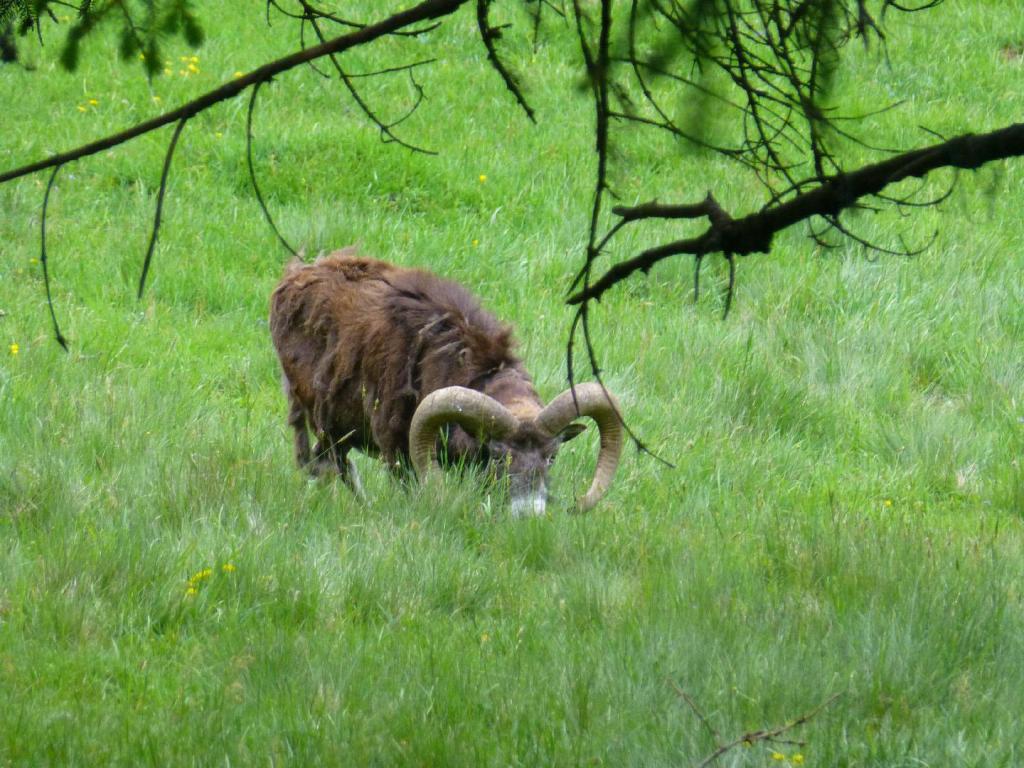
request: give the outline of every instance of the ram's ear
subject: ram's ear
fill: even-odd
[[[562,444],[569,441],[583,433],[587,428],[585,424],[575,423],[571,423],[560,431],[556,436]]]

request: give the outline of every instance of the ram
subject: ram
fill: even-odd
[[[421,479],[436,465],[484,465],[508,480],[514,516],[545,513],[549,468],[561,443],[585,429],[572,421],[579,415],[593,419],[599,430],[599,455],[590,489],[577,503],[582,511],[594,506],[610,487],[624,442],[617,401],[597,383],[579,384],[544,405],[520,359],[514,353],[512,329],[496,320],[464,287],[429,273],[359,256],[352,248],[331,253],[308,265],[293,259],[271,298],[270,331],[281,364],[297,463],[313,473],[337,472],[358,495],[363,493],[349,453],[353,448],[382,458],[396,476],[407,477],[410,465]],[[317,440],[311,451],[309,431]]]

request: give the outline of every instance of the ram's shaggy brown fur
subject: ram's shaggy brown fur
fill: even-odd
[[[295,430],[296,461],[315,470],[329,463],[351,482],[347,453],[352,448],[379,455],[395,470],[408,463],[410,421],[422,398],[440,388],[457,385],[479,390],[496,399],[519,416],[536,414],[543,406],[521,361],[513,353],[512,329],[496,320],[464,287],[421,270],[401,268],[382,261],[360,257],[350,248],[323,257],[308,265],[296,260],[289,264],[271,299],[270,331],[281,362],[290,409],[288,422]],[[455,450],[479,450],[479,446],[460,431]],[[311,456],[306,425],[313,430],[318,442]]]

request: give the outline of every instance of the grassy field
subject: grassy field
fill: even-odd
[[[680,692],[691,696],[722,740],[798,718],[838,693],[836,700],[786,737],[802,743],[737,747],[718,762],[728,766],[1015,766],[1024,763],[1020,719],[1024,709],[1024,282],[1024,163],[967,172],[941,210],[857,215],[859,231],[885,244],[936,242],[918,258],[872,257],[854,244],[822,252],[798,230],[779,238],[773,254],[743,260],[732,315],[722,322],[723,269],[708,264],[702,301],[690,301],[691,264],[666,264],[607,295],[595,318],[603,365],[632,425],[675,469],[628,452],[610,496],[588,517],[565,514],[587,480],[596,450],[593,434],[568,445],[555,469],[556,503],[547,519],[516,521],[470,480],[405,494],[374,462],[358,459],[372,501],[363,507],[335,483],[307,481],[295,468],[266,317],[268,297],[287,257],[262,219],[245,168],[245,102],[222,105],[188,124],[177,150],[150,287],[141,302],[134,298],[168,132],[65,167],[52,196],[48,225],[56,309],[72,349],[67,355],[53,342],[37,256],[44,174],[0,187],[0,766],[172,765],[691,766],[715,749],[715,742]],[[594,169],[588,101],[579,89],[569,32],[555,24],[538,50],[510,42],[540,122],[531,127],[485,62],[470,10],[422,40],[392,40],[351,58],[353,72],[432,55],[439,60],[416,75],[429,95],[402,135],[441,154],[431,157],[383,144],[338,86],[305,69],[261,91],[254,146],[263,190],[286,238],[312,252],[357,242],[369,253],[460,279],[517,328],[523,354],[545,398],[564,388],[565,294],[583,249]],[[856,95],[851,112],[908,100],[860,129],[878,145],[915,146],[964,131],[996,129],[1024,115],[1024,64],[1001,49],[1024,42],[1024,18],[1016,0],[954,0],[907,20],[890,14],[888,58],[855,46],[840,88]],[[147,84],[141,69],[114,63],[96,40],[75,75],[56,67],[57,44],[22,49],[36,70],[0,67],[0,170],[100,136],[180,102],[297,44],[283,20],[268,29],[258,7],[235,1],[228,11],[200,9],[210,38],[200,50],[173,47],[170,73]],[[710,188],[734,214],[758,207],[764,193],[734,167],[649,134],[627,142],[612,179],[622,199],[698,200]],[[366,91],[391,117],[402,113],[414,91],[401,76]],[[678,225],[624,235],[613,256],[690,229]]]

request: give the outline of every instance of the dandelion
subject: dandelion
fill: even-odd
[[[219,131],[216,131],[215,134],[214,134],[217,139],[219,139],[223,137],[223,133]]]
[[[90,98],[89,100],[88,98],[88,104],[92,106],[96,106],[100,103],[99,102],[98,100],[94,98]]]
[[[226,563],[222,565],[222,571],[226,573],[231,573],[236,571],[236,566],[231,563]]]
[[[891,508],[893,505],[893,500],[887,497],[884,501],[884,506],[887,508]]]
[[[190,62],[187,66],[187,69],[192,73],[196,74],[200,72],[199,68],[194,62]]]
[[[9,351],[11,356],[17,356],[19,352],[20,346],[16,343],[11,343],[9,346]]]
[[[198,64],[199,60],[199,57],[195,55],[188,57],[188,61],[191,63]]]
[[[479,240],[477,239],[473,239],[472,241],[472,245],[473,247],[477,247],[479,244]]]
[[[87,111],[87,107],[83,105],[77,105],[77,109],[78,111],[83,113]]]
[[[236,71],[232,74],[234,78],[240,78],[244,76],[244,73],[241,71]]]
[[[775,761],[781,761],[785,759],[785,755],[779,752],[771,752],[771,759]]]
[[[187,597],[192,597],[197,596],[198,592],[197,588],[193,586],[189,586],[186,590],[185,595]]]
[[[484,184],[487,180],[487,176],[484,174],[480,174],[478,178],[479,182]]]
[[[790,760],[793,765],[802,765],[804,762],[804,756],[800,753],[795,753]]]

